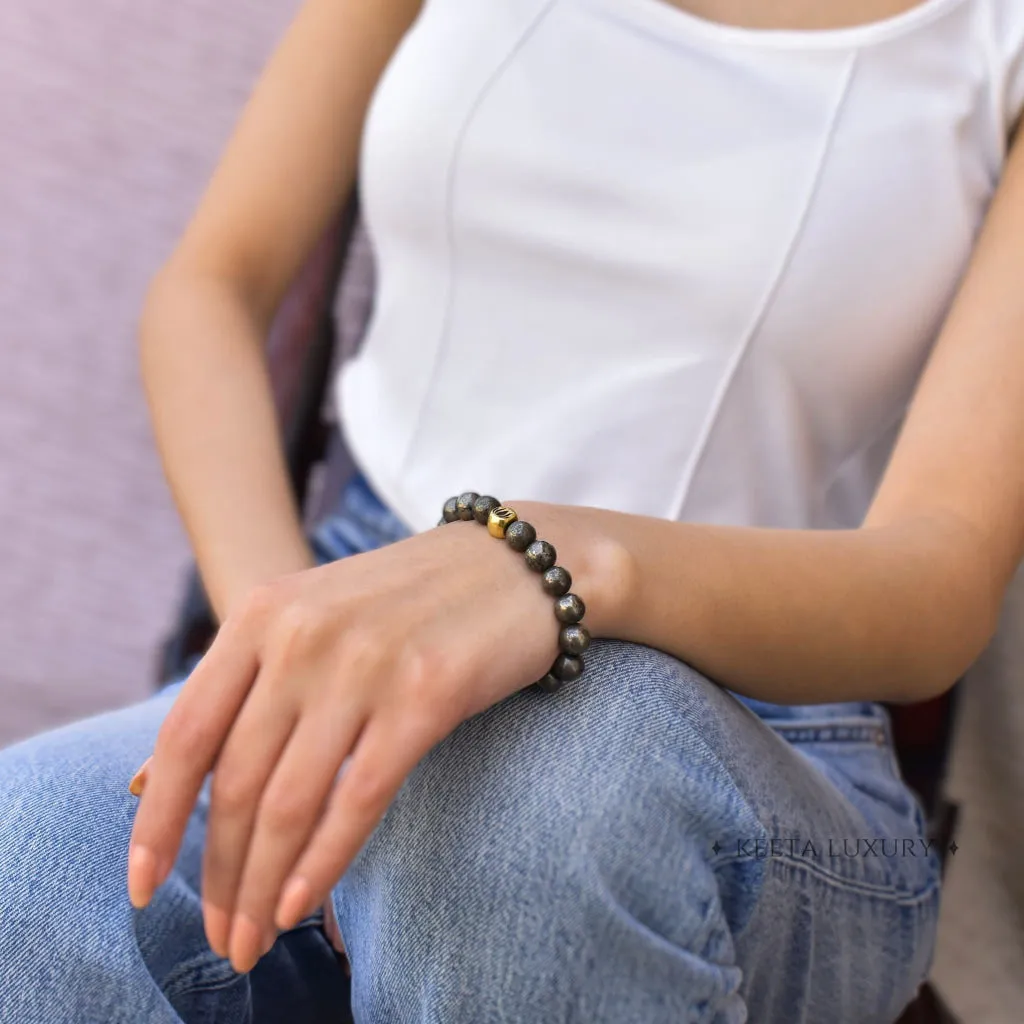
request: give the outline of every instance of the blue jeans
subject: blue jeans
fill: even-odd
[[[333,894],[352,967],[351,1004],[356,1020],[368,1024],[525,1022],[755,1024],[882,1024],[895,1018],[925,976],[933,952],[940,866],[923,835],[922,814],[897,773],[886,712],[872,703],[785,707],[740,699],[664,653],[623,642],[597,642],[584,681],[555,695],[522,691],[463,724],[421,762]],[[145,911],[133,911],[125,892],[125,860],[134,804],[126,783],[151,748],[177,686],[143,703],[39,736],[0,752],[0,1017],[4,1024],[232,1024],[253,1020],[253,1002],[272,996],[294,1024],[336,1019],[348,996],[315,918],[281,940],[250,976],[237,976],[204,940],[199,899],[200,858],[206,804],[199,801],[174,874]],[[337,558],[399,539],[404,528],[358,478],[313,538],[320,558]],[[336,1005],[325,1012],[311,994],[326,970],[336,973]]]

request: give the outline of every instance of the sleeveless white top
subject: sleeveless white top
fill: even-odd
[[[865,26],[829,31],[759,31],[717,25],[654,0],[429,0],[382,77],[367,117],[361,165],[362,201],[379,271],[375,307],[365,345],[339,376],[343,427],[352,453],[382,497],[416,530],[436,524],[444,498],[464,490],[725,524],[820,528],[857,526],[868,508],[922,367],[963,270],[1004,162],[1009,131],[1024,103],[1024,0],[929,0],[904,14]]]

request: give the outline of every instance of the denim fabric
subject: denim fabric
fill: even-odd
[[[420,763],[334,893],[334,904],[352,964],[352,1009],[366,1024],[527,1022],[693,1022],[697,1024],[883,1024],[894,1019],[928,971],[936,929],[939,865],[924,838],[921,811],[898,776],[886,713],[874,703],[784,707],[738,698],[662,652],[620,642],[597,642],[583,681],[553,696],[524,690],[463,724]],[[197,890],[206,803],[198,805],[176,871],[144,912],[133,911],[124,892],[125,858],[134,805],[126,783],[150,749],[177,686],[142,704],[42,735],[0,753],[0,1023],[11,1024],[237,1024],[253,1020],[253,996],[277,999],[255,1018],[314,1024],[335,1018],[322,1004],[333,984],[341,1017],[344,985],[314,919],[283,939],[250,977],[238,976],[204,941]],[[321,560],[397,541],[406,530],[358,478],[313,538]]]

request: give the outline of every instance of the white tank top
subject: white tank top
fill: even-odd
[[[416,530],[435,525],[445,497],[464,490],[715,523],[812,528],[857,526],[869,505],[919,375],[963,270],[1004,162],[1008,133],[1024,102],[1024,0],[928,0],[905,14],[861,27],[811,32],[750,30],[713,24],[655,0],[429,0],[377,87],[366,124],[361,167],[362,201],[379,271],[375,307],[365,345],[340,375],[341,418],[352,453],[382,497]]]

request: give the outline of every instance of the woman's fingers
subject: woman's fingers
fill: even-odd
[[[337,701],[325,701],[322,706],[308,709],[296,727],[265,788],[260,801],[236,897],[229,949],[232,963],[238,971],[248,971],[276,935],[274,914],[283,884],[316,828],[345,756],[349,753],[363,722],[354,708]]]
[[[362,732],[350,759],[328,799],[326,809],[312,837],[285,883],[273,917],[277,927],[284,931],[293,927],[323,901],[367,839],[409,773],[438,738],[434,724],[381,713],[371,719]]]
[[[268,667],[264,666],[227,736],[214,768],[207,822],[203,869],[203,909],[205,929],[210,946],[217,955],[227,957],[237,891],[259,807],[267,783],[295,725],[297,711],[280,701],[279,680],[274,679]]]
[[[186,825],[203,782],[256,675],[256,654],[241,630],[224,628],[188,680],[165,719],[144,777],[144,788],[135,819],[129,851],[128,888],[133,905],[144,907],[172,869]]]

